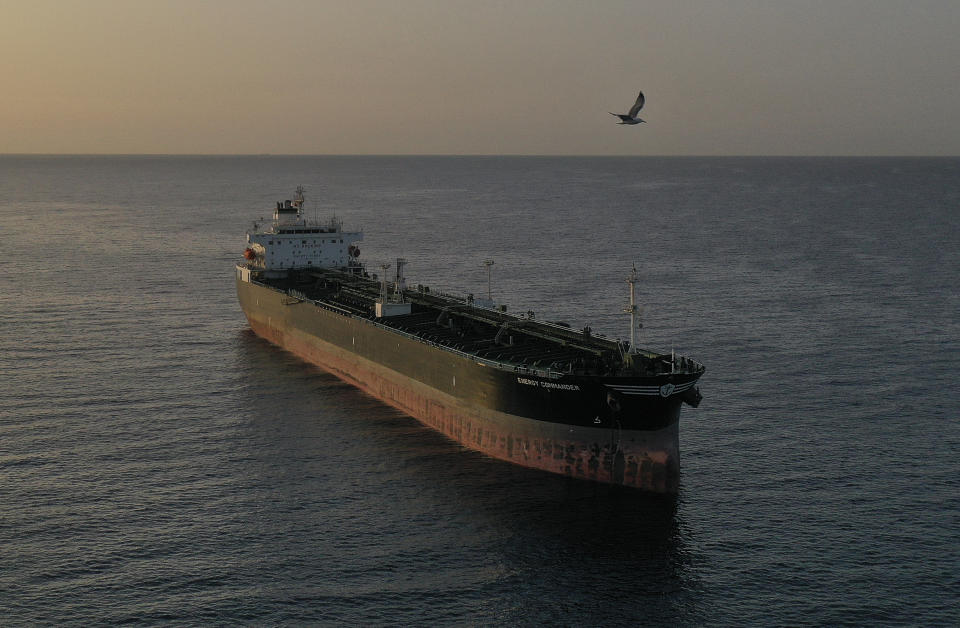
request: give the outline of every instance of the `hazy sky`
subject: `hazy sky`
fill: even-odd
[[[0,0],[0,153],[554,154],[699,155],[960,155],[960,0],[718,0],[702,1],[276,0]],[[607,111],[626,112],[641,88],[647,96],[643,125],[619,127]]]

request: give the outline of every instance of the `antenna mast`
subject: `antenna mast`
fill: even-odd
[[[631,318],[630,345],[628,353],[633,354],[638,353],[637,338],[637,332],[642,326],[640,319],[640,313],[641,307],[636,304],[635,287],[638,277],[635,265],[626,280],[630,287],[630,299],[629,306],[622,311],[625,313],[629,313]]]
[[[389,263],[380,264],[381,271],[381,292],[380,297],[381,303],[385,306],[388,302],[387,281],[387,277],[386,272],[390,265]]]
[[[491,276],[491,268],[494,264],[494,260],[488,259],[483,262],[487,269],[488,281],[488,301],[492,301]]]
[[[403,291],[405,288],[405,279],[403,273],[403,268],[407,261],[405,258],[396,258],[396,265],[395,294],[397,297],[397,301],[401,303],[403,302]]]
[[[305,190],[302,185],[298,185],[295,191],[295,197],[293,202],[293,206],[297,209],[297,219],[301,218],[302,213],[304,209],[305,201],[304,194]]]

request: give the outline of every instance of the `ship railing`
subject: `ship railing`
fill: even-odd
[[[583,332],[565,323],[561,323],[544,319],[527,318],[523,313],[519,314],[509,313],[499,304],[495,304],[491,306],[483,305],[466,297],[459,295],[438,290],[433,290],[431,294],[456,300],[473,308],[498,315],[501,319],[505,317],[515,321],[520,321],[534,323],[538,326],[548,327],[563,332],[576,335],[583,335]],[[602,334],[598,335],[603,338]]]
[[[352,317],[354,316],[354,312],[339,306],[327,302],[312,300],[310,301],[318,307],[344,315]]]
[[[429,294],[436,296],[450,299],[458,301],[464,304],[468,303],[467,297],[457,294],[446,292],[439,290],[432,290]]]
[[[295,303],[302,303],[304,302],[312,304],[317,307],[338,313],[347,316],[352,317],[356,316],[356,312],[331,303],[310,298],[300,291],[293,289],[288,289],[286,292],[288,296],[297,300]]]

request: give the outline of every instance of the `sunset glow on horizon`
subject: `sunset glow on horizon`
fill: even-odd
[[[852,0],[836,3],[799,0],[771,3],[752,0],[692,3],[609,1],[594,3],[536,1],[519,3],[417,0],[394,3],[373,0],[164,2],[13,0],[0,4],[0,153],[249,154],[786,155],[960,155],[960,86],[954,69],[960,54],[960,3],[939,1],[914,2]],[[646,95],[643,125],[621,126],[607,112],[626,112],[641,89]]]

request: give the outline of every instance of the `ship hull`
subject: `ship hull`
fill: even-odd
[[[655,493],[675,494],[679,483],[679,432],[680,396],[640,396],[615,392],[632,389],[591,378],[572,377],[555,380],[498,369],[462,354],[450,352],[381,327],[367,319],[346,316],[263,285],[237,279],[239,302],[255,334],[327,371],[471,449],[519,465],[586,480],[628,486]]]

